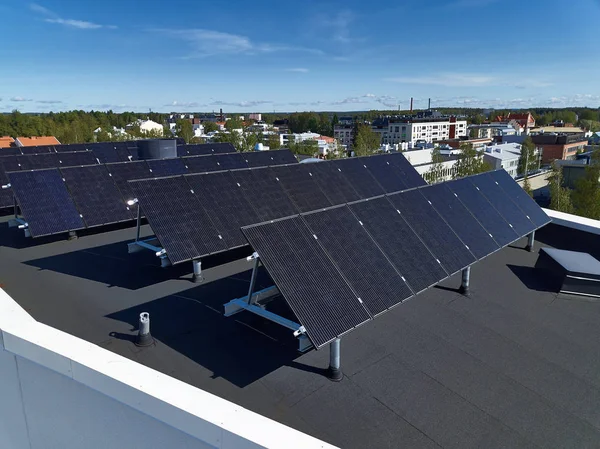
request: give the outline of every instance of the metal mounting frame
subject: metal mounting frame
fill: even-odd
[[[280,293],[276,286],[272,286],[256,292],[254,291],[259,265],[259,255],[255,253],[247,258],[248,261],[254,260],[254,265],[249,290],[247,295],[243,297],[234,299],[224,305],[225,316],[229,317],[243,311],[248,311],[289,329],[293,331],[293,335],[298,338],[299,345],[298,350],[303,353],[314,347],[306,335],[304,326],[274,313],[266,310],[266,304],[274,299]]]
[[[13,219],[9,220],[8,224],[9,228],[17,227],[24,230],[25,237],[32,237],[26,221],[18,216],[18,205],[17,201],[16,196],[13,195],[13,199],[14,217]],[[9,189],[12,187],[10,183],[0,187],[3,189]]]
[[[155,245],[159,243],[156,238],[140,239],[141,227],[141,210],[137,198],[127,202],[130,207],[137,203],[136,238],[134,242],[128,243],[128,253],[131,254],[139,252],[143,250],[149,250],[155,253],[156,256],[160,258],[161,262],[161,267],[166,267],[171,266],[171,263],[164,248]]]

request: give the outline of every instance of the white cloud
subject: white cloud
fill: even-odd
[[[166,107],[188,108],[194,108],[204,106],[206,105],[202,105],[197,102],[183,102],[173,101],[172,103],[164,105]]]
[[[46,104],[50,105],[55,104],[59,104],[63,103],[62,101],[58,100],[37,100],[36,103],[42,104]]]
[[[352,38],[350,35],[351,26],[355,19],[355,14],[350,11],[346,10],[339,12],[330,18],[320,18],[319,22],[321,23],[320,31],[330,32],[334,41],[345,44],[358,41],[363,39]]]
[[[265,53],[270,53],[287,51],[292,52],[302,52],[321,55],[324,53],[320,50],[302,47],[288,46],[284,46],[276,44],[254,42],[248,37],[240,35],[205,29],[185,29],[181,30],[165,29],[156,29],[148,31],[159,32],[171,37],[185,41],[191,46],[191,53],[185,58],[199,58],[227,54],[242,54],[251,55]]]
[[[25,98],[18,96],[14,97],[11,97],[10,100],[16,102],[28,102],[33,100]]]
[[[308,73],[309,71],[309,69],[305,68],[287,68],[289,69],[285,69],[285,71],[290,72],[304,73]]]
[[[117,27],[113,25],[103,25],[87,21],[68,19],[63,18],[54,12],[36,3],[33,3],[29,5],[30,10],[41,15],[46,16],[43,20],[48,23],[58,24],[77,29],[98,29],[103,28],[112,29],[116,29]]]
[[[267,100],[239,101],[241,102],[229,102],[216,100],[210,103],[211,106],[229,106],[234,107],[249,108],[258,106],[266,104],[270,104],[274,102]]]
[[[406,84],[439,85],[449,87],[473,87],[493,85],[496,81],[494,77],[487,75],[479,74],[457,73],[443,73],[438,75],[417,77],[396,77],[384,79],[386,81],[394,82]]]

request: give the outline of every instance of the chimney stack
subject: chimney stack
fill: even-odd
[[[410,112],[413,112],[413,97],[411,97],[410,104]]]
[[[428,110],[431,110],[431,98],[429,98],[428,101]]]

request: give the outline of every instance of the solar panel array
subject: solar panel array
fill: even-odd
[[[230,156],[227,154],[153,160],[143,160],[71,167],[61,167],[45,170],[22,170],[13,159],[7,171],[4,184],[10,182],[12,188],[1,191],[9,193],[7,206],[13,205],[12,195],[15,196],[33,237],[93,227],[130,220],[136,218],[136,212],[127,206],[127,201],[136,198],[128,181],[197,172],[207,172],[206,167],[213,167],[213,171],[222,170],[223,157]],[[34,187],[38,193],[48,176],[52,176],[53,183],[50,187],[55,187],[59,178],[68,197],[68,202],[62,194],[52,201],[48,200],[49,193],[32,195],[29,190]],[[232,160],[246,168],[258,157],[257,153],[237,153],[227,160],[228,165]],[[290,150],[272,151],[271,163],[281,160],[297,162]],[[60,215],[63,202],[66,210],[77,211],[78,221],[67,220],[55,221],[54,215]],[[237,227],[237,231],[240,236],[241,244],[246,244]],[[69,152],[53,155],[61,158]],[[211,163],[196,161],[201,159],[210,160]],[[56,192],[55,188],[48,192]]]
[[[242,228],[243,233],[260,258],[276,285],[317,348],[324,345],[467,266],[546,224],[550,221],[546,214],[516,183],[503,169],[445,183],[385,195]],[[375,166],[384,167],[378,160]]]
[[[253,165],[240,160],[245,153],[212,156],[218,160],[219,166],[230,171],[197,175],[187,175],[161,180],[144,180],[129,183],[146,217],[172,264],[180,263],[247,244],[239,227],[267,220],[273,220],[287,216],[392,192],[394,188],[404,190],[426,184],[401,153],[323,162],[310,164],[295,164],[245,170],[235,170]],[[160,187],[161,183],[172,188],[175,184],[178,189],[191,191],[210,220],[202,229],[188,212],[189,206],[164,195]],[[204,239],[212,240],[211,245],[197,246],[196,242],[201,231]],[[275,152],[265,152],[273,155],[273,160],[282,160],[287,153]],[[184,243],[174,237],[174,233],[185,237]],[[171,220],[166,218],[167,214],[175,215]],[[177,220],[177,228],[173,228],[173,220]],[[257,157],[264,158],[264,154],[257,153]],[[196,247],[197,251],[189,250]]]

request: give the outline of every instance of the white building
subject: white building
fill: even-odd
[[[485,124],[481,125],[471,125],[468,127],[469,133],[473,133],[473,138],[482,139],[491,139],[497,136],[501,136],[503,138],[506,136],[515,136],[521,134],[520,128],[516,130],[512,125],[506,124]]]
[[[387,126],[372,127],[374,131],[380,134],[382,144],[393,144],[407,142],[411,148],[415,147],[419,142],[432,143],[438,141],[459,138],[467,135],[467,121],[451,118],[419,119],[405,119],[397,120],[391,119],[387,122]]]
[[[163,132],[163,126],[160,124],[151,120],[143,120],[139,122],[140,132],[144,133],[155,132]]]
[[[433,149],[428,148],[426,149],[411,150],[403,153],[405,157],[422,177],[429,182],[431,182],[430,174],[434,166],[432,157]],[[444,148],[439,151],[446,158],[442,163],[440,172],[437,176],[436,182],[452,180],[455,172],[456,157],[454,155],[461,150],[449,149]]]
[[[494,170],[499,169],[503,169],[509,173],[514,179],[518,174],[518,166],[521,153],[521,145],[517,143],[504,143],[502,144],[498,144],[487,146],[484,151],[483,157],[486,162],[491,165]],[[534,154],[537,157],[539,153],[536,147]]]

